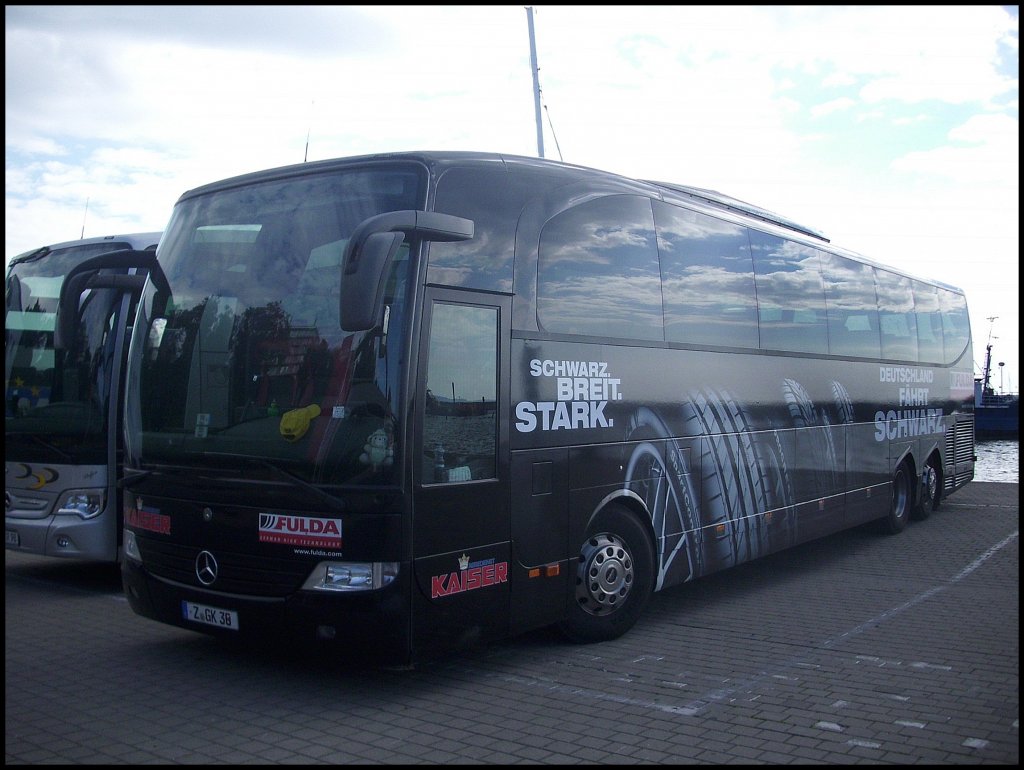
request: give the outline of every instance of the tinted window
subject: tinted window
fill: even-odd
[[[508,172],[496,165],[493,169],[469,169],[457,168],[446,171],[438,182],[434,210],[470,219],[474,222],[474,237],[470,240],[450,243],[436,242],[430,244],[427,279],[430,283],[508,292],[512,291],[512,270],[515,229],[521,209],[530,189],[529,178]]]
[[[939,363],[944,360],[942,320],[940,311],[937,287],[928,285],[918,281],[912,281],[912,287],[915,307],[918,343],[918,357],[921,362],[928,362]]]
[[[38,249],[36,257],[12,262],[7,275],[5,295],[5,433],[9,451],[16,451],[20,459],[51,463],[69,461],[69,456],[54,444],[72,448],[76,462],[106,462],[108,417],[108,394],[112,375],[121,365],[115,354],[118,332],[124,322],[120,312],[122,292],[111,289],[89,289],[80,298],[74,338],[64,341],[70,345],[61,353],[55,350],[54,339],[60,293],[66,274],[83,261],[108,251],[132,248],[125,242],[102,242],[46,252]],[[47,434],[57,442],[19,441],[28,434]]]
[[[939,302],[942,313],[944,346],[944,359],[946,363],[953,363],[962,355],[971,339],[969,317],[965,295],[940,288],[939,293]]]
[[[421,167],[395,164],[375,169],[352,167],[337,172],[268,179],[257,184],[218,188],[178,201],[161,245],[161,261],[171,291],[146,296],[142,310],[145,345],[136,347],[138,387],[126,393],[128,452],[158,461],[236,464],[239,457],[264,456],[286,465],[290,474],[310,483],[390,484],[398,475],[393,458],[402,456],[395,408],[401,386],[409,258],[403,248],[384,278],[380,332],[345,333],[339,327],[340,260],[351,233],[368,217],[394,210],[423,209],[426,179]],[[390,333],[382,333],[386,317]]]
[[[827,353],[828,349],[824,290],[818,250],[798,243],[757,231],[751,231],[750,236],[753,253],[760,331],[760,348],[813,353]]]
[[[447,483],[494,477],[496,466],[497,425],[496,421],[498,312],[496,308],[439,304],[434,306],[431,328],[423,429],[423,479],[427,482]]]
[[[876,289],[878,297],[882,348],[882,356],[889,359],[918,360],[917,324],[911,283],[911,279],[875,267]]]
[[[746,228],[676,206],[654,202],[663,281],[666,340],[687,343],[758,348],[757,316],[752,260]]]
[[[828,323],[829,349],[831,354],[878,358],[880,354],[879,322],[873,272],[872,267],[834,254],[823,253],[822,258]]]
[[[622,195],[603,198],[579,205],[553,217],[542,229],[539,250],[538,322],[547,331],[608,337],[663,340],[661,282],[652,210],[647,198]]]

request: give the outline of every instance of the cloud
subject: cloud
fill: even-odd
[[[1018,20],[1015,6],[951,6],[540,6],[534,15],[546,156],[629,175],[716,189],[826,231],[834,242],[882,261],[956,284],[971,284],[976,318],[1017,314],[1016,286],[1006,287],[1019,262]],[[199,184],[259,169],[330,157],[418,149],[484,150],[536,156],[536,122],[526,11],[520,6],[9,6],[5,8],[6,253],[8,257],[35,246],[88,234],[161,229],[180,193]],[[1016,326],[1000,343],[1015,344]]]
[[[841,97],[813,107],[809,111],[813,117],[818,117],[841,111],[845,111],[850,109],[857,105],[856,101],[849,97]]]

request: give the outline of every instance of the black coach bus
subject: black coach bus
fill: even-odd
[[[613,639],[632,627],[653,592],[867,521],[895,534],[973,478],[972,352],[966,299],[958,289],[903,274],[834,247],[818,232],[714,191],[640,180],[540,159],[476,153],[426,152],[356,157],[268,170],[204,186],[180,196],[158,251],[161,280],[143,293],[130,352],[127,391],[124,589],[136,613],[177,626],[232,638],[264,638],[273,632],[406,666],[448,650],[552,625],[581,642]]]
[[[147,274],[146,259],[154,261],[159,232],[85,238],[41,247],[12,258],[5,275],[5,548],[47,556],[114,562],[119,558],[123,527],[120,476],[122,457],[122,380],[135,305]],[[113,252],[115,258],[102,260],[111,268],[101,271],[90,268],[94,259]],[[60,341],[59,322],[78,331],[74,338]],[[70,299],[65,314],[57,314],[62,293]]]

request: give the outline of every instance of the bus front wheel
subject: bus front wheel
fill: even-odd
[[[614,504],[605,508],[593,521],[581,546],[577,564],[573,601],[558,628],[572,641],[583,643],[606,641],[620,637],[635,624],[652,594],[654,579],[654,545],[647,529],[634,514],[624,507]]]
[[[898,534],[905,529],[910,516],[913,497],[912,480],[913,476],[909,469],[908,465],[904,462],[897,467],[892,480],[892,496],[889,513],[881,521],[883,531],[888,534]]]

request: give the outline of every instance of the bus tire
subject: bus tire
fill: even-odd
[[[653,591],[654,575],[654,545],[647,529],[637,516],[620,504],[611,503],[599,512],[590,525],[578,557],[573,600],[563,619],[558,625],[561,632],[572,641],[582,643],[607,641],[620,637],[633,627],[645,608]]]
[[[882,531],[886,534],[898,534],[904,530],[909,520],[913,497],[912,480],[912,474],[907,463],[903,461],[897,468],[893,476],[891,501],[889,513],[880,520]]]
[[[942,476],[938,459],[934,454],[926,463],[922,475],[916,503],[911,513],[912,518],[916,520],[926,520],[934,510],[938,510],[940,504],[942,489]]]

